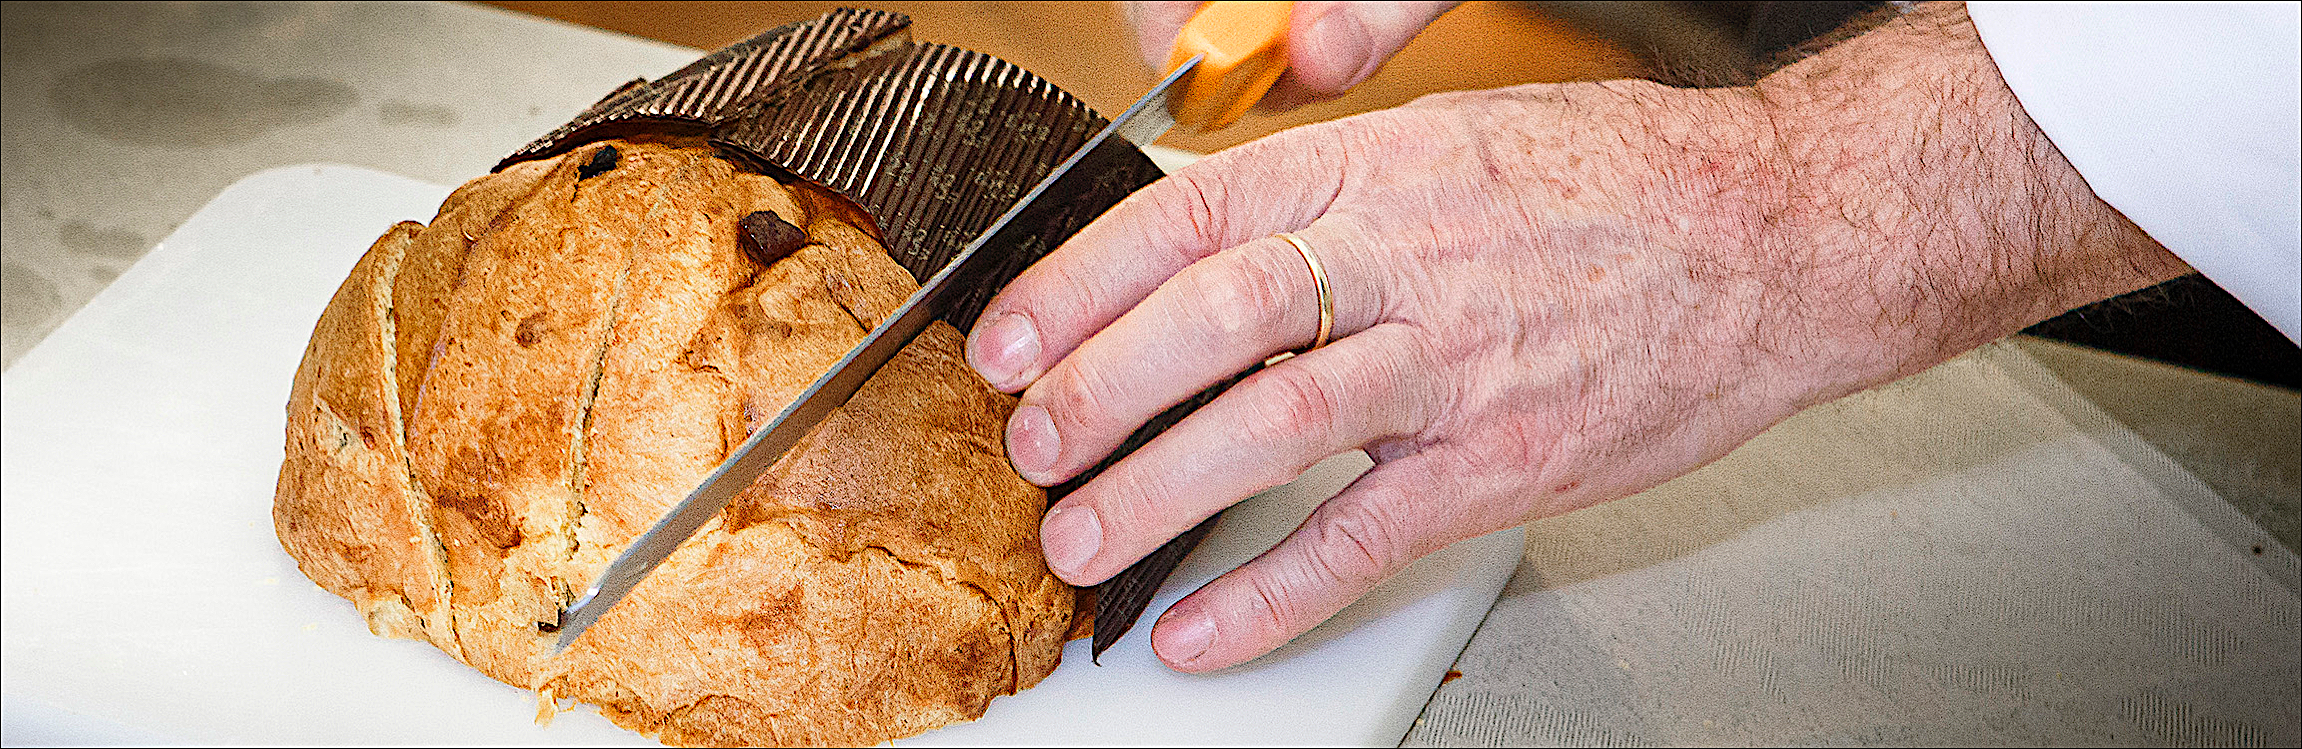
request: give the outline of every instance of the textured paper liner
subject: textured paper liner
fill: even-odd
[[[888,253],[922,283],[933,276],[1061,162],[1109,123],[1079,100],[1034,74],[998,58],[950,46],[909,41],[909,17],[885,11],[839,9],[813,20],[789,24],[718,50],[656,81],[630,81],[563,125],[504,159],[496,168],[562,153],[585,143],[633,134],[700,136],[716,147],[765,169],[821,184],[858,204],[873,218]],[[955,303],[943,319],[965,332],[998,289],[1118,201],[1162,175],[1138,148],[1115,136],[1097,147],[1052,192],[1035,203],[983,250],[998,260],[978,278],[955,280]],[[1098,656],[1129,629],[1171,571],[1213,526],[1213,517],[1098,587],[1093,652]],[[1153,418],[1108,458],[1076,479],[1048,490],[1057,501],[1219,394],[1235,377]]]
[[[696,135],[759,166],[818,183],[852,200],[873,217],[889,254],[921,281],[931,277],[1059,163],[1108,123],[1079,100],[1011,62],[961,48],[908,41],[909,18],[890,12],[840,9],[813,20],[786,25],[711,53],[658,81],[628,83],[556,130],[507,157],[497,168],[566,151],[584,143],[631,133]],[[1116,141],[1098,149],[1095,178],[1076,193],[1057,196],[1035,227],[1010,246],[986,248],[1006,261],[972,290],[965,290],[946,320],[965,331],[996,289],[1127,194],[1160,177],[1158,169],[1132,145]]]

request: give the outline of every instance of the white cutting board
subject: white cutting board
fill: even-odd
[[[585,709],[537,727],[530,694],[486,678],[422,643],[373,637],[350,604],[305,580],[274,538],[269,512],[282,451],[285,396],[315,318],[361,252],[393,221],[430,218],[450,188],[354,167],[306,164],[258,173],[232,185],[0,377],[0,590],[0,743],[514,743],[653,745]],[[1403,736],[1516,565],[1523,535],[1514,529],[1456,545],[1420,561],[1330,622],[1267,658],[1208,677],[1177,674],[1158,664],[1141,626],[1092,667],[1084,640],[1070,644],[1061,667],[1034,690],[995,700],[983,720],[922,735],[902,744],[1394,744]],[[1361,454],[1325,461],[1296,482],[1238,506],[1175,576],[1151,612],[1267,548],[1369,464]]]

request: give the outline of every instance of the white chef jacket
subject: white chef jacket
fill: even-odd
[[[2302,4],[2156,4],[1973,2],[1968,8],[1983,43],[2024,109],[2099,196],[2162,244],[2294,340],[2302,329],[2302,227],[2302,63]]]

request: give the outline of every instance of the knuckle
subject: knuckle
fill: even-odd
[[[1229,334],[1269,327],[1282,316],[1292,289],[1291,280],[1267,258],[1247,253],[1235,252],[1196,265],[1206,269],[1193,278],[1193,296],[1202,302],[1199,307],[1211,328]]]
[[[1089,267],[1074,263],[1041,263],[1047,269],[1036,292],[1017,300],[1018,311],[1028,312],[1034,321],[1089,319],[1093,311],[1099,308],[1100,287],[1088,275]]]
[[[1264,559],[1250,566],[1252,573],[1243,576],[1243,597],[1248,604],[1244,619],[1267,642],[1280,643],[1313,626],[1389,576],[1396,567],[1421,553],[1399,513],[1397,503],[1360,502],[1323,505],[1296,535]]]
[[[1061,366],[1058,374],[1045,380],[1051,386],[1038,403],[1048,411],[1066,445],[1087,442],[1082,437],[1103,430],[1115,417],[1108,411],[1124,402],[1123,397],[1127,390],[1107,368],[1075,355]]]
[[[1404,529],[1394,513],[1386,511],[1383,503],[1362,501],[1345,504],[1339,508],[1322,508],[1320,521],[1313,526],[1314,534],[1309,540],[1306,562],[1316,577],[1346,586],[1368,587],[1380,581],[1402,556]]]
[[[1255,441],[1296,439],[1328,433],[1336,423],[1341,407],[1334,388],[1325,383],[1315,371],[1302,366],[1282,366],[1265,370],[1250,381],[1252,386],[1245,395],[1252,409],[1244,426],[1249,436]]]
[[[1467,383],[1440,375],[1452,369],[1432,337],[1418,330],[1409,330],[1395,339],[1400,353],[1397,368],[1391,374],[1392,383],[1415,396],[1401,399],[1410,409],[1409,417],[1401,426],[1407,432],[1421,432],[1442,421],[1447,415],[1460,411]]]
[[[1282,642],[1294,634],[1291,623],[1299,620],[1298,603],[1309,591],[1299,589],[1309,582],[1275,574],[1250,576],[1247,583],[1251,606],[1246,622],[1250,631],[1259,635],[1264,642]]]
[[[1223,182],[1218,178],[1210,177],[1211,170],[1186,168],[1166,178],[1167,188],[1150,194],[1153,210],[1158,215],[1181,217],[1182,222],[1171,226],[1188,230],[1190,237],[1201,241],[1172,243],[1188,255],[1190,248],[1214,244],[1223,234]],[[1181,259],[1187,262],[1198,258],[1186,256]]]
[[[1544,424],[1542,420],[1522,415],[1511,415],[1493,422],[1484,430],[1486,439],[1465,442],[1461,469],[1469,475],[1484,477],[1503,475],[1516,470],[1548,467],[1560,462],[1560,452],[1565,447],[1558,429]]]
[[[1132,531],[1143,536],[1147,546],[1154,546],[1166,538],[1176,522],[1160,512],[1161,497],[1168,496],[1167,489],[1157,477],[1146,472],[1120,466],[1099,476],[1094,504],[1106,527],[1116,532]],[[1115,547],[1129,546],[1124,542],[1111,544]]]

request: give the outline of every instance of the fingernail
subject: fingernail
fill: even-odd
[[[1039,339],[1028,318],[1019,314],[1000,314],[978,328],[968,341],[967,356],[970,365],[989,382],[1001,390],[1011,390],[1026,368],[1035,362],[1040,352]]]
[[[1171,611],[1155,628],[1153,640],[1156,654],[1169,664],[1179,666],[1189,665],[1205,654],[1215,640],[1216,630],[1212,617],[1203,611],[1176,613]]]
[[[1028,479],[1044,474],[1052,468],[1059,454],[1060,438],[1048,413],[1044,408],[1034,405],[1027,405],[1018,409],[1011,418],[1007,432],[1007,444],[1010,461],[1017,471]]]
[[[1068,577],[1094,556],[1099,549],[1102,536],[1101,528],[1097,516],[1090,507],[1081,506],[1058,508],[1047,515],[1042,524],[1042,545],[1050,568]]]
[[[1337,91],[1363,81],[1372,71],[1367,69],[1373,61],[1372,39],[1367,29],[1355,12],[1343,7],[1338,7],[1313,23],[1309,33],[1310,59],[1320,60],[1349,77],[1339,82],[1322,82],[1336,85]]]

